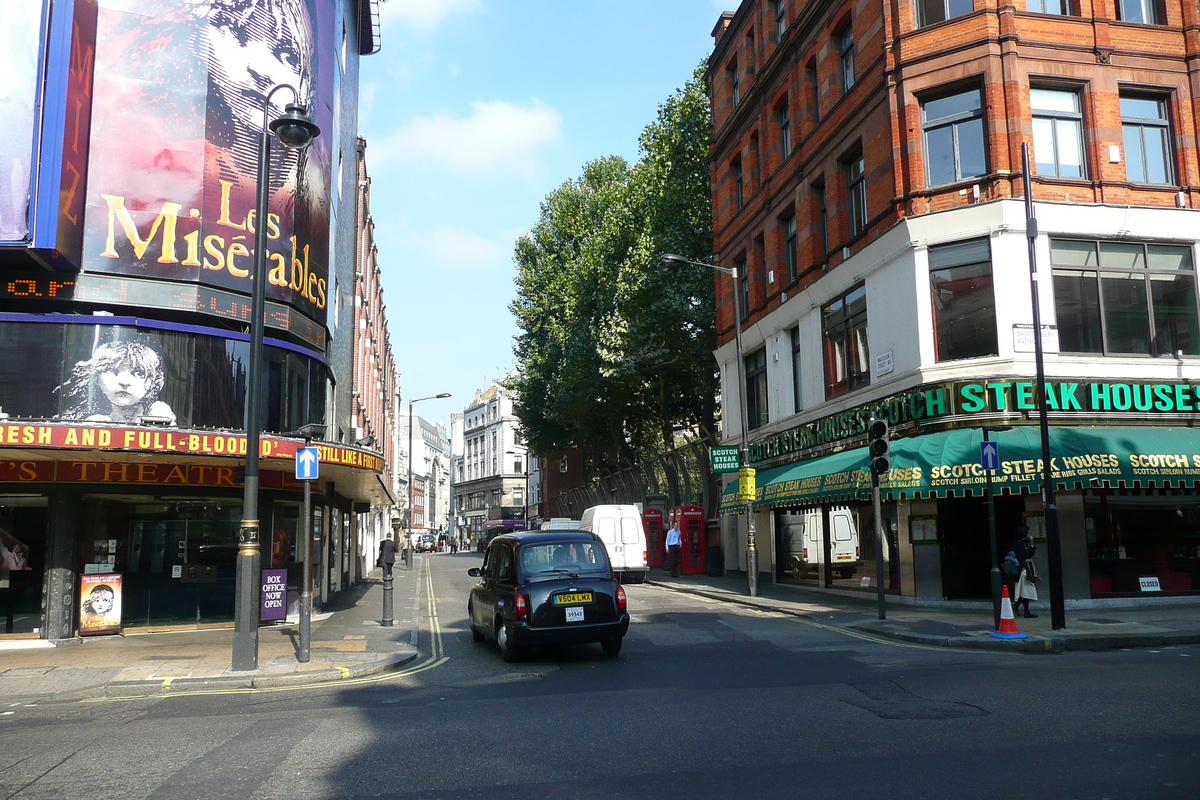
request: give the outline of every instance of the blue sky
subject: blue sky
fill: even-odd
[[[511,345],[517,329],[508,306],[514,296],[513,245],[538,219],[540,201],[560,183],[578,176],[585,161],[612,154],[636,160],[638,135],[655,117],[657,106],[687,80],[695,66],[711,51],[711,31],[722,10],[736,8],[736,0],[385,0],[381,5],[383,51],[361,61],[360,132],[367,140],[367,161],[372,180],[372,206],[391,333],[404,400],[451,391],[452,399],[423,402],[416,408],[426,418],[448,420],[449,412],[462,410],[478,390],[516,365]]]

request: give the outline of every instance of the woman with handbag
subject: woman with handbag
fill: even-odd
[[[1037,550],[1027,527],[1021,525],[1017,530],[1017,538],[1014,544],[1014,553],[1022,568],[1013,593],[1013,605],[1014,615],[1018,615],[1022,602],[1024,606],[1024,618],[1037,618],[1030,610],[1030,602],[1038,599],[1035,583],[1040,579],[1033,561],[1033,556]]]

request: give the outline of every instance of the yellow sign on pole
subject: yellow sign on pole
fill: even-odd
[[[756,499],[756,470],[753,468],[741,468],[739,471],[740,478],[737,499],[745,501],[747,500],[752,501]]]

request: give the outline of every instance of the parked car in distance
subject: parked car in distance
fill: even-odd
[[[498,535],[488,545],[483,566],[469,570],[468,574],[481,580],[471,590],[468,601],[468,621],[475,642],[494,637],[506,663],[519,659],[531,647],[542,645],[600,643],[606,656],[617,656],[630,623],[625,591],[615,578],[605,545],[596,534],[582,531],[531,531]]]
[[[431,534],[423,534],[418,538],[416,550],[419,552],[437,552],[438,548],[437,539],[435,535]]]

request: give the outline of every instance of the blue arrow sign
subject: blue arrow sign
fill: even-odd
[[[319,459],[318,448],[314,446],[309,446],[297,449],[295,461],[295,476],[297,480],[316,480],[319,476]]]
[[[994,471],[998,469],[1000,462],[998,442],[991,441],[981,442],[981,454],[980,459],[983,470]]]

